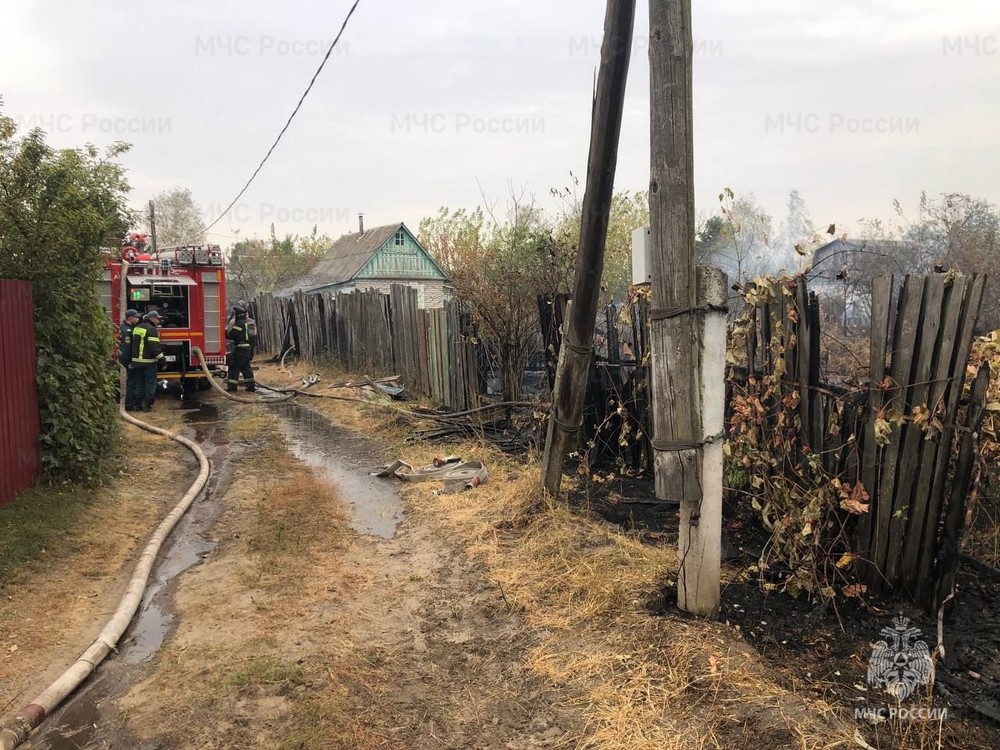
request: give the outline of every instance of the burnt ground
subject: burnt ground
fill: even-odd
[[[850,716],[855,709],[882,709],[890,705],[890,696],[867,686],[867,671],[873,645],[898,614],[908,617],[933,653],[937,643],[937,621],[904,602],[839,598],[830,606],[766,589],[757,578],[734,575],[723,591],[720,619],[731,625],[797,691],[826,700]],[[967,560],[960,569],[957,593],[943,624],[945,658],[936,668],[932,705],[947,710],[947,720],[935,725],[932,733],[941,743],[928,746],[966,750],[1000,748],[1000,576],[996,570]],[[677,544],[678,516],[676,507],[655,501],[651,478],[625,478],[602,485],[589,484],[573,493],[576,507],[630,530],[651,544]],[[723,552],[731,571],[744,570],[757,562],[768,535],[752,510],[727,503],[723,534]],[[924,747],[915,741],[889,737],[884,728],[859,719],[859,728],[872,746],[880,748]],[[664,585],[661,598],[651,603],[652,610],[672,617],[687,616],[676,608],[676,586],[671,580]]]

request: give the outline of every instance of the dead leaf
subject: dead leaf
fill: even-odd
[[[883,417],[878,417],[874,423],[874,434],[876,445],[886,445],[890,443],[892,432],[892,425]]]
[[[851,584],[842,588],[842,594],[848,598],[858,598],[867,592],[867,584]]]

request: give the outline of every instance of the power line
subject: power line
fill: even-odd
[[[350,19],[361,0],[355,0],[347,14],[335,38],[329,47],[324,57],[297,104],[265,156],[238,194],[222,213],[210,224],[205,227],[206,232],[218,223],[243,195],[271,155],[295,117],[340,39]]]

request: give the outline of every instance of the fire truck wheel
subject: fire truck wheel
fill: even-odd
[[[211,384],[208,378],[200,378],[196,381],[197,383],[197,389],[200,391],[206,391],[211,389]]]

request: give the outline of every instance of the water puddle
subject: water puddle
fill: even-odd
[[[127,664],[137,664],[150,660],[162,644],[175,622],[175,616],[169,609],[170,592],[164,590],[181,573],[197,564],[215,547],[215,542],[206,535],[222,510],[218,501],[231,481],[232,473],[228,459],[230,442],[219,419],[219,408],[212,404],[187,401],[185,408],[184,421],[195,426],[194,438],[212,463],[212,470],[204,491],[174,529],[167,547],[153,573],[136,616],[120,647],[122,661]]]
[[[388,539],[393,537],[403,516],[403,506],[392,480],[368,476],[370,471],[383,462],[381,445],[353,431],[333,425],[325,416],[297,403],[290,402],[283,406],[275,407],[274,413],[281,417],[281,428],[288,442],[290,452],[309,466],[318,470],[340,488],[341,496],[351,509],[351,526],[358,532]]]

